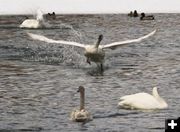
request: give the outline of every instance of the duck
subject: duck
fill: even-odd
[[[134,10],[133,17],[138,17],[139,16],[136,10]]]
[[[127,95],[120,98],[120,102],[118,104],[119,107],[127,109],[136,109],[147,110],[151,110],[164,109],[168,107],[168,105],[165,100],[161,97],[160,98],[159,94],[157,90],[157,87],[153,87],[152,91],[152,95],[147,93],[141,92],[143,93],[138,93],[130,95]]]
[[[46,17],[46,19],[50,19],[51,21],[51,19],[55,20],[56,19],[56,15],[55,12],[51,12],[53,13],[49,13],[45,15]]]
[[[24,20],[20,26],[18,27],[23,28],[41,28],[45,26],[44,22],[43,15],[42,11],[38,10],[37,13],[36,19],[29,19],[29,18]]]
[[[128,16],[133,17],[133,12],[131,10],[129,14],[128,12]]]
[[[128,13],[128,16],[133,17],[138,17],[139,16],[136,9],[135,11],[134,9],[134,12],[130,11],[130,13]]]
[[[153,15],[150,15],[146,16],[145,13],[141,13],[140,21],[141,20],[154,20],[155,19]]]
[[[93,117],[92,117],[91,113],[86,110],[84,105],[85,103],[85,88],[83,86],[79,86],[79,88],[77,92],[80,92],[80,108],[72,111],[70,116],[72,121],[80,122],[84,122],[92,120]]]
[[[35,40],[43,41],[49,43],[54,43],[63,45],[67,45],[74,46],[84,49],[84,54],[87,59],[86,62],[90,64],[92,63],[90,62],[95,62],[102,72],[103,70],[104,72],[103,66],[105,55],[105,49],[111,49],[113,50],[119,47],[132,43],[136,43],[140,42],[145,39],[146,39],[151,36],[152,36],[156,33],[156,29],[150,33],[146,35],[136,39],[128,40],[117,42],[109,43],[111,44],[100,45],[100,41],[101,42],[103,38],[103,34],[99,35],[97,42],[94,44],[83,44],[71,41],[58,40],[54,40],[46,37],[45,36],[31,33],[27,33],[29,37],[30,37]]]

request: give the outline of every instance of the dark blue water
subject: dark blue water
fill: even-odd
[[[164,131],[166,118],[175,118],[180,116],[180,56],[180,14],[155,14],[155,21],[140,21],[139,18],[130,18],[125,15],[120,14],[118,15],[59,15],[56,20],[47,21],[47,28],[30,30],[17,28],[25,18],[24,16],[0,16],[0,130],[9,131],[39,131],[64,132],[68,131],[77,132],[83,131],[92,132],[113,132],[125,131],[144,132],[160,132]],[[95,64],[88,65],[81,49],[69,46],[64,46],[57,44],[49,44],[33,40],[28,37],[26,32],[41,34],[54,39],[60,39],[85,43],[92,43],[96,42],[98,35],[103,33],[104,37],[102,44],[125,40],[140,37],[157,28],[157,33],[152,37],[139,43],[127,45],[114,50],[106,50],[105,69],[104,74],[100,74]],[[153,86],[157,86],[160,94],[167,102],[169,106],[168,109],[156,111],[147,112],[119,109],[117,106],[120,97],[129,94],[133,94],[139,92],[146,92],[151,93]],[[70,112],[79,105],[79,95],[76,91],[81,84],[86,88],[86,108],[91,112],[94,117],[93,121],[83,124],[70,121]]]

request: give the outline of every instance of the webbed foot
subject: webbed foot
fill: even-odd
[[[91,64],[91,63],[88,57],[87,62],[90,66]]]

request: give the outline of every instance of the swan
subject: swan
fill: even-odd
[[[147,93],[140,93],[129,95],[124,96],[120,98],[120,102],[118,103],[118,107],[119,106],[126,109],[136,109],[149,110],[160,109],[164,109],[168,107],[168,105],[163,98],[160,97],[157,90],[157,87],[154,87],[152,91],[152,95],[151,95]]]
[[[85,90],[83,86],[79,86],[78,92],[80,92],[80,109],[75,110],[71,112],[71,120],[79,122],[83,122],[87,121],[92,120],[92,117],[90,113],[86,110],[85,109],[84,105],[85,101],[85,92],[84,94]]]
[[[20,28],[40,28],[44,27],[44,24],[43,13],[39,10],[38,9],[36,19],[28,19],[24,20],[20,26]]]
[[[43,41],[49,43],[55,43],[59,44],[68,45],[79,47],[85,49],[84,54],[87,59],[87,63],[91,64],[91,61],[96,63],[98,65],[100,64],[101,71],[103,71],[103,64],[105,55],[105,51],[104,50],[108,48],[113,49],[115,49],[117,47],[132,43],[137,42],[139,42],[155,34],[156,30],[155,30],[150,33],[142,37],[135,39],[123,41],[110,43],[111,44],[101,45],[100,44],[101,40],[102,42],[103,36],[104,35],[99,35],[98,40],[95,44],[89,45],[91,44],[83,44],[75,42],[70,41],[56,40],[50,39],[42,35],[39,35],[31,33],[27,33],[31,38],[36,40]]]

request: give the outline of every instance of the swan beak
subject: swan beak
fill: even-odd
[[[98,39],[101,41],[103,39],[103,35],[102,34],[98,36],[100,37]]]

